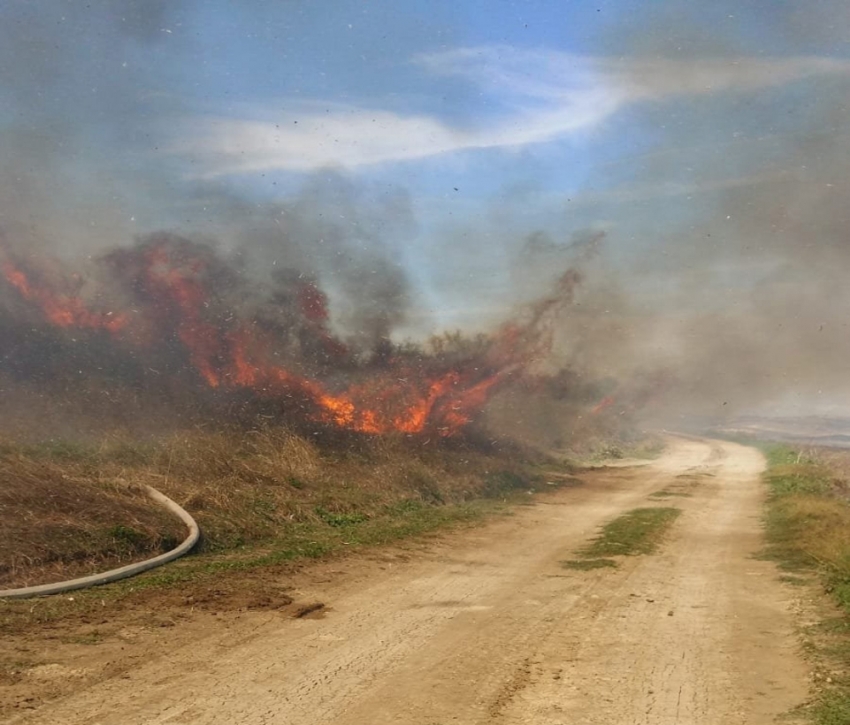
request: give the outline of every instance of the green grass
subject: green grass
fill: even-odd
[[[635,509],[620,516],[604,526],[599,536],[579,552],[582,558],[603,558],[613,556],[628,556],[654,553],[657,549],[668,529],[680,514],[680,509],[669,507],[652,507]]]
[[[783,575],[782,580],[799,585],[814,574],[840,609],[841,615],[837,618],[826,618],[816,627],[806,628],[804,645],[819,665],[832,672],[846,672],[850,670],[850,507],[845,499],[835,493],[841,489],[835,474],[828,466],[785,445],[761,445],[769,465],[763,477],[770,490],[765,516],[765,524],[768,543],[765,555],[775,560],[785,572],[796,572],[798,576]],[[850,679],[839,674],[830,676],[831,683],[822,678],[822,686],[811,704],[799,710],[816,725],[845,725],[850,723]]]
[[[307,522],[294,523],[280,536],[261,545],[246,547],[228,557],[202,555],[178,561],[169,568],[155,571],[118,584],[120,588],[139,590],[144,588],[170,586],[184,582],[201,580],[229,572],[249,571],[302,559],[316,559],[355,548],[388,544],[450,526],[475,521],[496,510],[499,506],[493,502],[481,501],[437,507],[415,500],[406,500],[386,507],[381,515],[369,518],[358,514],[321,516],[322,523]]]
[[[562,566],[567,569],[585,571],[603,568],[617,568],[617,563],[614,559],[600,558],[593,558],[589,559],[583,559],[569,560],[561,562]]]
[[[681,497],[690,497],[694,494],[684,491],[680,491],[668,489],[663,489],[650,494],[650,498],[658,498]]]
[[[850,696],[846,692],[832,691],[823,695],[815,705],[803,711],[818,725],[847,725],[850,721]]]
[[[615,568],[619,565],[616,560],[609,557],[651,554],[655,552],[672,524],[681,513],[679,509],[671,507],[651,507],[631,510],[605,525],[598,536],[583,548],[576,552],[578,558],[560,562],[564,568],[573,570],[586,571],[604,568]]]

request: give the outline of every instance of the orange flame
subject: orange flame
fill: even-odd
[[[228,390],[249,389],[262,396],[283,398],[293,393],[313,403],[313,419],[328,424],[368,434],[395,432],[417,434],[432,430],[442,436],[452,436],[473,420],[496,385],[504,379],[509,369],[503,364],[501,371],[482,379],[478,371],[463,373],[453,370],[429,376],[413,371],[401,378],[398,368],[388,368],[367,385],[353,386],[341,392],[330,392],[323,384],[266,360],[274,340],[264,338],[264,333],[241,322],[212,324],[209,310],[210,298],[205,284],[206,261],[199,258],[175,258],[167,246],[156,244],[144,248],[139,278],[151,303],[149,324],[178,339],[186,349],[188,359],[202,381],[211,388]],[[60,294],[37,283],[10,260],[0,262],[0,271],[24,299],[35,304],[49,323],[62,328],[104,329],[113,334],[125,328],[131,320],[126,314],[94,313],[76,296]],[[329,347],[342,347],[324,327],[327,316],[325,295],[311,283],[301,288],[298,299],[302,313]],[[520,332],[506,327],[498,356],[511,360],[509,352]],[[133,322],[145,324],[137,315]]]
[[[593,415],[600,413],[615,403],[616,399],[612,396],[605,396],[591,411]]]
[[[48,288],[34,285],[24,272],[9,260],[3,260],[0,264],[0,270],[8,282],[20,293],[23,298],[36,304],[42,311],[46,319],[54,325],[65,328],[72,327],[88,329],[103,329],[114,334],[125,327],[128,319],[126,315],[109,313],[95,313],[90,311],[79,297],[59,295]]]

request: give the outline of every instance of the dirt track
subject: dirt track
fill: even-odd
[[[10,722],[121,725],[157,723],[331,725],[439,725],[495,722],[574,725],[765,724],[806,698],[807,672],[794,639],[788,593],[771,564],[751,558],[760,549],[761,455],[735,444],[676,439],[662,459],[643,467],[612,469],[593,475],[585,486],[558,492],[487,526],[447,536],[406,561],[391,553],[359,559],[342,575],[340,562],[324,565],[298,583],[301,597],[328,603],[328,612],[319,618],[290,619],[273,612],[252,613],[192,635],[173,627],[173,648],[145,658],[122,678],[108,678]],[[621,512],[642,505],[676,505],[684,509],[663,549],[655,555],[630,558],[618,568],[584,572],[565,569],[559,564],[592,536],[597,526]],[[654,500],[647,496],[670,485],[693,496]]]

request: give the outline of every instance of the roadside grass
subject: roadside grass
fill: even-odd
[[[677,490],[666,488],[650,494],[650,498],[654,498],[687,497],[691,497],[694,495],[687,491]]]
[[[630,556],[654,553],[672,524],[680,514],[682,510],[671,507],[649,507],[634,509],[625,513],[604,526],[599,535],[589,544],[578,552],[582,558],[589,559],[616,556]]]
[[[820,701],[813,706],[810,711],[813,720],[820,725],[847,725],[850,721],[850,699],[846,693],[834,692],[827,692],[821,697]]]
[[[569,560],[561,562],[562,566],[567,569],[585,571],[593,570],[603,568],[617,568],[617,563],[614,559],[600,558],[593,558],[591,559],[585,559]]]
[[[84,476],[71,477],[62,452],[61,463],[50,464],[19,451],[8,451],[0,456],[0,473],[3,483],[0,487],[0,589],[40,583],[63,578],[63,574],[96,571],[103,561],[108,561],[117,566],[147,556],[152,556],[175,547],[187,535],[182,523],[159,506],[154,505],[139,485],[122,485],[111,478],[93,482]]]
[[[618,561],[610,557],[634,556],[654,553],[662,542],[664,537],[672,524],[681,513],[680,509],[671,507],[649,507],[634,509],[625,513],[604,526],[597,537],[587,545],[576,552],[577,559],[561,561],[562,567],[573,570],[586,571],[604,568],[614,568],[618,566]]]
[[[182,505],[198,520],[203,541],[191,555],[160,569],[115,584],[47,599],[0,602],[0,631],[8,632],[87,611],[101,611],[124,600],[148,596],[182,597],[220,587],[224,579],[250,578],[253,590],[266,586],[259,581],[266,571],[284,570],[300,561],[338,555],[357,548],[383,545],[453,526],[468,525],[504,508],[504,502],[528,501],[528,494],[574,484],[573,468],[520,447],[493,449],[470,444],[351,436],[325,444],[280,428],[246,433],[185,433],[147,444],[113,439],[94,445],[51,443],[38,446],[0,445],[0,473],[5,483],[0,495],[0,562],[15,562],[0,569],[0,588],[65,579],[147,556],[183,538],[177,522],[137,493],[142,482],[155,487]]]
[[[593,462],[601,462],[607,460],[633,459],[648,460],[654,460],[662,454],[666,447],[665,439],[655,435],[650,435],[639,438],[616,443],[608,441],[600,442],[591,449],[589,460]]]
[[[805,453],[786,445],[762,445],[768,464],[764,478],[769,487],[765,520],[768,543],[765,556],[776,561],[786,573],[782,578],[798,585],[815,577],[839,608],[838,620],[824,612],[826,619],[805,629],[806,647],[816,659],[818,691],[813,701],[801,710],[815,725],[843,725],[850,722],[850,510],[847,481],[838,469],[816,451]]]
[[[384,545],[435,531],[449,526],[475,522],[487,514],[500,510],[502,502],[480,500],[438,507],[415,501],[406,501],[386,507],[384,511],[370,518],[353,518],[343,523],[311,522],[295,523],[288,527],[276,538],[256,546],[243,546],[227,555],[209,553],[180,560],[173,565],[117,583],[114,588],[117,594],[158,588],[187,583],[202,583],[225,573],[249,572],[257,569],[273,567],[296,560],[316,559],[363,547]],[[91,590],[95,595],[101,590]]]
[[[282,597],[276,586],[267,587],[264,581],[298,566],[299,562],[343,555],[358,549],[391,544],[464,525],[473,525],[488,516],[505,511],[509,499],[482,499],[437,507],[420,502],[408,501],[389,506],[381,513],[370,518],[339,525],[322,522],[306,522],[291,524],[276,538],[256,546],[244,546],[229,552],[208,552],[183,558],[168,566],[108,585],[70,593],[66,596],[45,597],[33,600],[0,600],[0,633],[11,634],[35,626],[48,625],[69,616],[86,620],[128,605],[138,604],[144,608],[147,601],[163,602],[170,599],[180,605],[203,601],[212,591],[217,610],[245,605],[244,596],[227,597],[233,591],[255,592],[258,600],[271,592],[277,602]]]
[[[483,450],[472,445],[356,436],[323,444],[283,429],[273,428],[248,432],[184,432],[153,443],[111,439],[94,444],[51,442],[39,445],[0,444],[0,475],[5,483],[0,490],[0,588],[29,585],[85,574],[155,554],[173,547],[186,535],[179,522],[146,499],[140,484],[152,486],[178,502],[196,518],[202,530],[201,552],[231,552],[246,546],[264,545],[311,526],[332,531],[363,523],[359,531],[378,531],[387,527],[370,525],[371,519],[404,521],[403,529],[417,517],[392,507],[443,506],[460,504],[480,498],[504,498],[518,491],[539,490],[559,483],[556,477],[546,482],[546,473],[569,473],[569,467],[525,450]]]

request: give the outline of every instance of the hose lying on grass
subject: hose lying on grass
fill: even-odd
[[[149,486],[144,486],[148,495],[155,501],[173,513],[185,523],[189,531],[188,535],[180,545],[169,551],[155,557],[104,572],[61,582],[14,589],[0,590],[0,599],[20,599],[38,596],[62,593],[117,581],[133,576],[173,561],[189,552],[196,544],[200,536],[200,530],[194,519],[179,505],[163,494]]]

